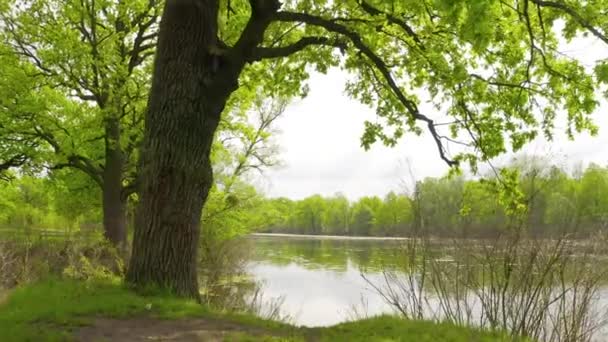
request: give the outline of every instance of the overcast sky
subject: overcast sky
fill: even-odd
[[[383,196],[390,191],[402,191],[410,179],[408,161],[415,178],[443,176],[449,168],[440,159],[432,138],[426,134],[420,137],[410,134],[405,136],[395,148],[388,148],[377,142],[368,152],[359,146],[364,120],[374,120],[375,111],[344,95],[344,85],[348,75],[337,69],[332,69],[327,75],[313,74],[309,81],[310,91],[308,97],[294,102],[288,106],[278,125],[280,132],[276,139],[281,151],[282,167],[267,171],[260,182],[262,191],[272,197],[284,196],[294,199],[300,199],[314,194],[331,195],[340,192],[352,200],[367,195]],[[605,151],[608,146],[608,105],[604,103],[594,115],[594,121],[600,128],[599,136],[591,137],[586,134],[578,135],[575,141],[570,141],[562,134],[557,134],[555,140],[550,143],[539,141],[533,143],[525,149],[525,153],[549,156],[558,164],[571,166],[580,163],[595,162],[602,165],[608,164],[608,156]],[[587,66],[592,66],[595,59],[608,57],[608,50],[602,43],[592,39],[585,39],[563,47],[562,52],[579,59]]]

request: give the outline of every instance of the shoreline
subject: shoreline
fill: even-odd
[[[411,240],[411,238],[403,237],[386,237],[364,236],[351,236],[329,235],[321,235],[299,234],[273,233],[252,233],[247,236],[252,237],[280,237],[298,239],[312,239],[335,240],[365,240],[388,241],[406,241]]]

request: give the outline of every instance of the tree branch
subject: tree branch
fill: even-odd
[[[70,167],[78,169],[89,175],[97,184],[102,185],[103,183],[102,177],[103,169],[95,165],[91,159],[75,154],[66,155],[67,159],[67,163],[58,163],[50,167],[52,169],[61,169],[66,167]],[[50,144],[56,155],[63,155],[63,151],[60,145],[57,141],[52,133],[44,132],[40,127],[34,127],[37,136]]]
[[[605,43],[608,44],[608,36],[601,32],[596,28],[587,20],[580,15],[577,11],[563,2],[552,1],[536,0],[529,0],[533,3],[539,6],[552,8],[564,12],[570,16],[576,21],[583,27],[591,32],[592,34]]]
[[[284,11],[276,12],[274,20],[285,22],[303,22],[309,25],[321,27],[330,32],[336,33],[348,38],[355,48],[368,58],[379,71],[395,96],[415,120],[422,121],[426,123],[428,131],[430,132],[437,146],[441,159],[445,161],[449,166],[457,166],[458,162],[447,157],[441,138],[436,129],[433,120],[421,113],[414,102],[406,97],[397,84],[385,62],[366,45],[359,34],[338,23],[320,17],[302,13]]]
[[[363,0],[359,4],[364,11],[373,16],[385,16],[389,23],[397,25],[403,29],[416,43],[424,51],[424,47],[421,40],[415,32],[407,22],[392,15],[388,13],[382,11],[374,7],[370,4]]]
[[[11,157],[3,162],[0,163],[0,173],[9,169],[13,167],[19,167],[23,165],[27,162],[28,158],[26,155],[22,154],[18,154]]]
[[[235,64],[243,66],[246,61],[251,59],[253,52],[263,40],[265,31],[272,21],[273,17],[282,4],[277,0],[249,0],[252,13],[238,40],[230,50],[231,59],[238,62]]]
[[[329,46],[338,48],[342,50],[346,50],[346,43],[324,37],[311,36],[301,38],[299,41],[290,45],[279,47],[261,47],[255,48],[249,60],[250,62],[257,61],[264,59],[272,58],[285,57],[301,51],[310,46],[316,45],[323,46]]]
[[[66,163],[58,163],[50,167],[50,169],[55,170],[62,169],[68,167],[78,169],[82,171],[91,177],[98,185],[103,186],[102,171],[99,167],[95,166],[93,162],[89,159],[85,157],[77,155],[71,155],[66,158],[68,159]]]

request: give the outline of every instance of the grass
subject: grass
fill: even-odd
[[[0,341],[61,341],[70,340],[74,330],[84,325],[90,324],[95,317],[121,318],[149,316],[170,320],[195,317],[234,323],[247,329],[225,335],[228,341],[430,341],[478,342],[507,340],[497,333],[488,333],[456,326],[422,321],[407,321],[391,316],[383,316],[352,322],[345,323],[326,328],[302,328],[272,321],[263,320],[250,315],[245,315],[216,312],[193,301],[174,298],[157,291],[150,291],[145,295],[137,294],[129,290],[118,281],[95,281],[85,282],[70,280],[52,279],[14,289],[0,306]],[[248,334],[249,329],[263,330],[265,336]]]
[[[168,296],[140,296],[133,293],[117,282],[107,281],[83,282],[64,280],[48,280],[13,290],[0,308],[0,340],[11,339],[15,341],[36,341],[44,337],[45,340],[65,340],[65,333],[70,331],[70,328],[89,323],[92,316],[125,317],[141,314],[149,311],[164,318],[179,318],[189,316],[201,315],[205,314],[205,308],[192,301],[174,299]],[[62,326],[66,328],[61,331],[49,328],[48,324],[56,326]]]
[[[447,341],[459,342],[462,341],[471,342],[512,341],[506,335],[499,333],[482,332],[474,329],[459,327],[446,323],[438,323],[427,321],[408,321],[396,316],[384,315],[357,321],[344,323],[321,330],[321,341],[377,341],[424,342]]]

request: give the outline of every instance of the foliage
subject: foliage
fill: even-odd
[[[450,164],[467,161],[475,168],[478,160],[487,160],[507,151],[517,151],[537,136],[553,139],[556,117],[563,112],[566,123],[565,133],[570,136],[581,131],[598,132],[588,116],[597,108],[599,84],[606,81],[605,61],[599,58],[594,70],[586,69],[583,64],[560,53],[560,44],[589,33],[606,43],[606,21],[596,16],[606,4],[600,1],[582,4],[574,1],[552,2],[534,0],[518,1],[452,1],[418,2],[354,1],[340,2],[316,1],[290,1],[265,7],[270,22],[263,37],[251,53],[250,61],[257,62],[281,58],[290,62],[301,74],[310,63],[323,73],[331,65],[338,65],[354,75],[346,89],[350,96],[376,109],[379,120],[367,123],[361,142],[366,148],[378,140],[392,146],[406,133],[419,134],[426,129],[434,139],[441,157]],[[241,0],[220,7],[218,18],[220,25],[220,38],[229,51],[240,37],[246,39],[250,32],[244,29],[248,21],[255,22],[257,18],[251,15],[257,2]],[[430,111],[422,110],[420,104],[429,99],[437,111],[450,118],[442,125]],[[446,148],[454,139],[470,146],[450,156]],[[298,87],[304,78],[297,79],[289,86]],[[339,58],[334,51],[343,53]]]
[[[122,260],[117,251],[110,246],[102,243],[100,247],[94,248],[89,248],[83,252],[72,246],[66,253],[68,257],[67,266],[63,269],[62,276],[68,278],[79,280],[84,282],[88,282],[98,280],[111,280],[115,279],[121,275],[124,269],[124,265]]]
[[[65,277],[87,282],[93,279],[106,278],[115,278],[122,273],[124,266],[121,258],[116,249],[111,246],[98,235],[65,235],[61,234],[55,237],[51,236],[38,235],[35,233],[27,234],[17,231],[8,232],[3,230],[0,243],[0,260],[3,264],[0,268],[0,289],[9,289],[27,284],[51,277]]]
[[[50,177],[41,177],[25,176],[17,177],[10,183],[4,182],[0,183],[0,227],[23,230],[32,229],[51,229],[63,231],[76,230],[91,223],[100,224],[101,220],[100,213],[99,190],[87,177],[73,171],[65,170]]]
[[[118,162],[126,169],[121,179],[126,185],[134,181],[133,170],[137,156],[137,144],[142,132],[141,127],[149,81],[150,63],[156,36],[156,23],[160,10],[145,1],[131,1],[127,4],[115,2],[32,0],[22,2],[4,1],[0,7],[0,16],[4,29],[1,36],[5,59],[0,74],[5,73],[9,82],[3,84],[3,90],[14,93],[5,98],[12,106],[4,108],[2,137],[13,154],[24,156],[24,164],[32,167],[73,168],[85,173],[101,186],[106,182],[104,170],[114,151],[119,151]],[[125,191],[132,192],[131,187],[125,187]],[[22,89],[21,94],[13,89]]]

